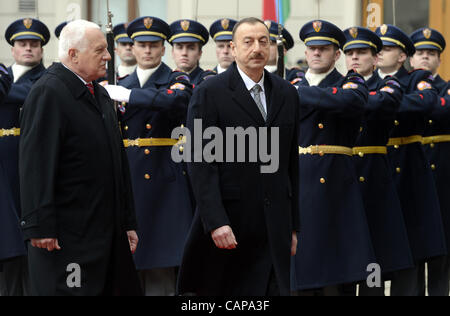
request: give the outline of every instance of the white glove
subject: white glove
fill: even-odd
[[[124,88],[125,87],[114,85],[106,85],[104,88],[106,89],[111,99],[120,102],[124,102],[129,103],[130,96],[132,90]]]

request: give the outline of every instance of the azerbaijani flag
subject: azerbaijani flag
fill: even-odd
[[[290,15],[290,8],[291,0],[263,0],[263,20],[272,20],[284,25],[286,21]]]

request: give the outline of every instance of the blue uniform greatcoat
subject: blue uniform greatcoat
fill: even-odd
[[[215,76],[217,73],[215,71],[207,70],[206,71],[199,67],[196,68],[196,69],[189,74],[190,81],[194,86],[198,86],[200,84],[205,80],[206,80],[212,76]]]
[[[328,286],[365,280],[368,275],[367,268],[370,263],[376,262],[357,178],[352,156],[332,154],[322,155],[300,155],[299,164],[300,183],[299,200],[300,217],[302,225],[299,235],[298,250],[293,267],[293,290],[315,289]],[[355,144],[363,116],[364,105],[367,101],[368,91],[363,79],[356,74],[351,81],[344,77],[335,69],[321,83],[318,87],[310,87],[304,78],[299,82],[298,89],[300,100],[300,147],[308,147],[312,145],[332,145],[352,148]],[[353,88],[342,90],[342,86],[349,83]]]
[[[416,262],[446,254],[446,246],[438,197],[431,169],[426,157],[422,144],[418,141],[414,143],[400,146],[392,146],[388,148],[390,162],[393,168],[394,179],[401,203],[413,256]],[[416,71],[410,74],[402,67],[396,75],[400,82],[404,91],[403,99],[396,117],[394,129],[391,134],[391,138],[408,137],[416,135],[423,136],[426,127],[424,117],[431,113],[437,102],[437,92],[433,89],[418,90],[418,86],[423,86],[424,82],[431,83],[431,73],[421,70]]]
[[[135,262],[138,270],[173,267],[180,265],[184,245],[191,223],[193,215],[193,208],[190,195],[187,178],[181,164],[174,163],[171,157],[172,146],[162,147],[130,147],[126,148],[130,166],[132,183],[138,224],[139,246],[135,255]],[[169,86],[172,70],[163,63],[148,80],[141,90],[136,71],[118,84],[132,90],[129,103],[126,107],[125,113],[118,114],[121,122],[121,128],[124,139],[134,140],[140,138],[170,138],[173,129],[185,123],[190,95],[189,91],[173,90],[167,90]]]
[[[450,142],[437,142],[424,145],[425,152],[433,171],[433,174],[439,198],[440,206],[446,236],[447,248],[450,244],[450,184],[449,180],[450,172],[450,164],[449,160],[450,154]],[[450,85],[438,75],[432,85],[438,90],[440,97],[429,117],[426,123],[427,125],[424,136],[427,137],[443,135],[450,135],[450,95],[449,93]]]
[[[26,255],[26,251],[19,225],[19,219],[21,215],[19,193],[18,154],[19,136],[11,136],[0,137],[0,185],[2,189],[0,191],[0,260]],[[19,128],[19,113],[32,86],[45,72],[45,68],[41,63],[26,73],[16,82],[12,84],[8,94],[0,104],[0,129],[10,130],[14,128]],[[12,69],[8,67],[8,72],[12,75]]]
[[[386,154],[359,154],[356,150],[354,160],[358,174],[363,199],[377,261],[383,273],[387,273],[413,267],[414,264],[400,202],[393,179],[389,162]],[[375,73],[367,82],[367,84],[371,92],[365,108],[365,115],[360,134],[357,141],[356,147],[366,147],[370,146],[385,147],[389,139],[390,133],[394,125],[395,116],[403,96],[403,92],[397,81],[392,80],[383,80]]]

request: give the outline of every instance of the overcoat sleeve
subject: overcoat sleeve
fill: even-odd
[[[41,85],[37,88],[32,90],[24,105],[20,120],[21,130],[21,138],[19,148],[19,166],[20,188],[23,218],[21,224],[25,241],[32,238],[57,238],[56,216],[55,205],[55,187],[61,140],[64,133],[64,118],[59,105],[62,98],[58,99],[58,92],[50,86]]]
[[[188,170],[197,206],[198,211],[202,221],[205,233],[209,233],[221,227],[226,226],[231,224],[224,206],[222,202],[219,174],[219,167],[217,163],[207,163],[202,160],[202,162],[194,162],[188,163]],[[193,140],[199,137],[202,139],[203,131],[209,127],[219,126],[217,109],[214,100],[211,100],[210,92],[201,85],[195,91],[189,105],[187,125]],[[202,135],[196,135],[194,128],[194,120],[201,119],[202,121],[203,130],[201,131]],[[191,146],[193,162],[197,154],[200,155],[202,151],[195,152],[195,146]],[[204,148],[205,142],[203,140],[202,149]],[[194,144],[194,140],[190,143]]]

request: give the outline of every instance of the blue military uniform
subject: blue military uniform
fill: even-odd
[[[344,78],[335,68],[317,87],[310,87],[307,79],[301,79],[297,84],[301,107],[300,112],[300,137],[299,160],[300,178],[299,207],[302,226],[299,235],[299,248],[293,264],[292,281],[293,291],[315,289],[364,280],[368,277],[367,266],[376,261],[370,238],[370,234],[353,159],[353,149],[360,129],[364,108],[368,95],[368,90],[363,78],[359,75],[351,72]],[[334,44],[341,48],[345,42],[345,37],[342,31],[331,23],[324,21],[315,21],[305,25],[300,32],[300,38],[308,45],[327,45]]]
[[[133,44],[133,40],[128,36],[127,31],[128,24],[126,23],[122,23],[114,26],[113,29],[114,40],[116,43],[120,43]],[[130,75],[128,74],[120,74],[120,65],[116,72],[117,82],[124,79]]]
[[[279,30],[279,24],[273,21],[268,20],[264,22],[268,26],[271,41],[277,41]],[[282,30],[283,43],[286,50],[288,51],[294,47],[294,40],[292,36],[287,29],[283,27]],[[295,79],[301,77],[303,73],[300,69],[296,68],[290,69],[286,68],[285,73],[285,79],[291,82]]]
[[[191,20],[179,20],[174,22],[170,25],[171,37],[168,42],[172,45],[175,43],[200,43],[201,47],[207,44],[209,37],[209,32],[203,25],[198,22]],[[200,84],[212,76],[216,75],[216,71],[208,70],[205,71],[198,66],[189,74],[190,79],[192,84],[196,86]]]
[[[45,67],[40,63],[23,75],[10,85],[9,80],[14,81],[13,67],[6,69],[11,79],[6,79],[7,75],[2,75],[0,110],[0,184],[2,188],[0,195],[0,261],[25,256],[27,252],[19,225],[19,219],[21,215],[19,191],[18,150],[20,130],[19,121],[19,113],[32,86],[45,72]],[[48,43],[50,36],[49,30],[42,22],[29,18],[14,21],[5,31],[5,38],[12,47],[16,40],[40,40],[43,46]],[[14,285],[9,284],[5,287],[15,287],[6,289],[9,295],[24,295],[28,290],[16,285],[26,279],[19,270],[9,271],[10,267],[5,265],[5,272],[11,280],[6,280],[6,284],[13,281]],[[17,261],[12,265],[19,266]]]
[[[450,153],[450,105],[449,84],[438,75],[436,75],[432,85],[438,92],[439,98],[432,111],[429,115],[426,121],[426,127],[423,141],[425,152],[432,170],[439,199],[447,247],[450,245],[450,199],[448,195],[450,187],[448,183],[448,177],[450,174],[450,165],[448,162],[448,156]],[[450,272],[450,260],[448,256],[428,260],[428,291],[430,296],[448,296],[449,292]],[[427,28],[423,28],[416,31],[410,36],[417,50],[432,50],[437,51],[440,55],[445,50],[446,44],[445,39],[441,33],[433,29]]]
[[[137,71],[118,83],[122,86],[132,90],[129,104],[122,106],[119,112],[122,132],[129,160],[139,229],[139,246],[135,255],[135,262],[138,270],[175,267],[181,263],[182,253],[193,215],[193,208],[186,175],[181,164],[174,163],[171,157],[172,147],[177,146],[182,150],[182,146],[177,145],[178,140],[171,139],[172,130],[185,123],[191,91],[186,75],[174,72],[163,62],[141,89]],[[169,26],[161,19],[150,17],[142,17],[130,23],[127,30],[129,37],[137,41],[158,41],[169,39]],[[168,89],[174,84],[182,89]]]
[[[446,249],[438,199],[430,167],[427,162],[421,143],[425,127],[424,116],[430,113],[437,102],[437,95],[431,84],[433,79],[429,72],[420,70],[409,73],[403,67],[394,75],[398,78],[404,92],[403,99],[395,120],[389,144],[389,157],[393,168],[394,178],[401,202],[413,254],[416,262],[438,256],[446,253]],[[405,52],[410,56],[416,51],[409,37],[399,29],[391,25],[383,25],[375,31],[381,37],[385,46],[394,46],[403,45]],[[421,192],[415,195],[414,192]]]
[[[384,275],[390,272],[410,268],[414,266],[407,233],[400,202],[392,176],[391,169],[387,156],[387,145],[396,115],[403,96],[403,92],[399,83],[393,76],[383,80],[374,72],[367,83],[370,92],[363,121],[354,151],[354,160],[358,174],[363,199],[377,261]],[[382,40],[373,32],[366,28],[354,27],[344,31],[347,41],[344,47],[344,52],[354,49],[363,48],[372,48],[376,54],[383,48]]]
[[[209,33],[212,39],[216,42],[221,41],[225,41],[229,42],[232,41],[232,33],[234,26],[239,22],[235,20],[227,18],[217,20],[211,24],[209,31]],[[218,67],[217,66],[212,70],[217,73],[218,73]]]
[[[411,248],[416,268],[397,272],[393,280],[391,292],[392,295],[424,295],[425,285],[422,281],[424,277],[423,262],[431,258],[446,254],[446,246],[438,197],[431,170],[422,147],[422,136],[426,128],[424,117],[431,112],[437,101],[437,95],[432,86],[433,76],[428,71],[418,70],[410,73],[402,66],[395,75],[399,79],[404,95],[394,123],[394,127],[388,145],[388,156],[390,160],[397,190],[401,203]],[[375,31],[381,37],[384,46],[399,47],[410,57],[415,53],[415,48],[410,38],[397,27],[390,25],[383,25]]]

